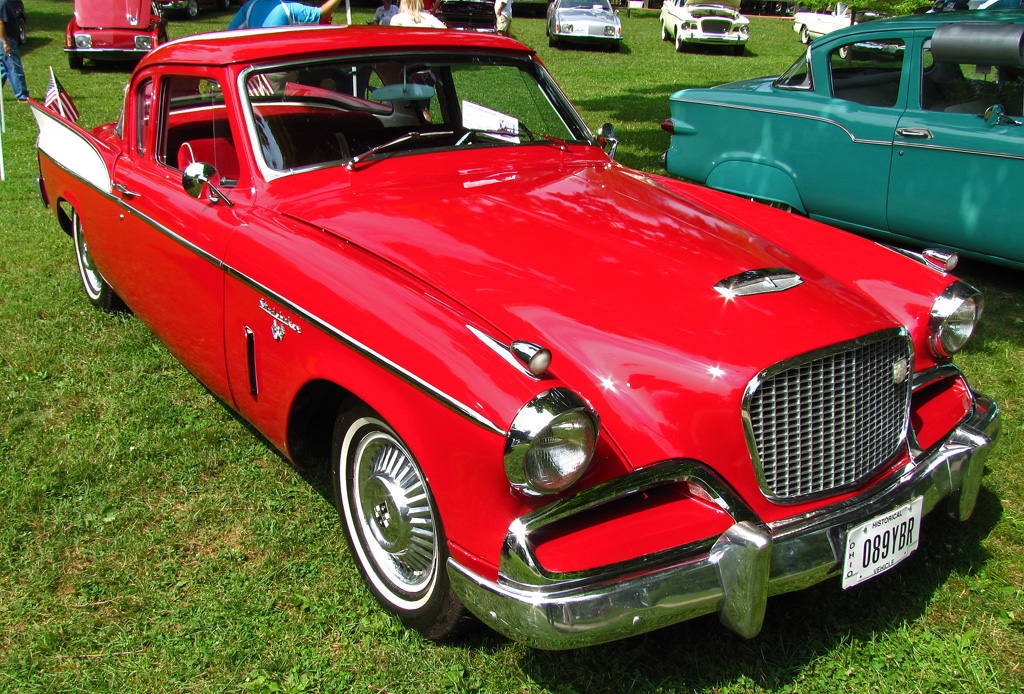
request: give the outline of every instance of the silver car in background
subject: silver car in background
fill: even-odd
[[[553,47],[563,43],[602,45],[618,51],[623,38],[621,22],[617,12],[613,10],[608,0],[554,0],[548,5],[547,16],[547,33],[549,40],[549,45]]]

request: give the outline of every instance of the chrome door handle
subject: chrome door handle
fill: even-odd
[[[113,184],[113,188],[117,191],[124,197],[138,197],[140,194],[129,189],[125,185],[118,183]]]
[[[901,137],[917,139],[932,139],[933,136],[930,130],[923,128],[896,128],[896,134]]]

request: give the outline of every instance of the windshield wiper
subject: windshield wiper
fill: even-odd
[[[417,131],[413,131],[377,146],[363,153],[351,158],[345,167],[351,171],[357,163],[384,150],[406,142],[414,141],[423,138],[453,135],[455,131],[434,131],[423,133]]]

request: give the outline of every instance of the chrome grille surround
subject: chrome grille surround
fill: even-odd
[[[701,20],[701,28],[704,33],[719,34],[727,34],[731,31],[733,23],[730,19],[712,18],[705,18]]]
[[[763,371],[748,384],[743,401],[743,419],[751,455],[761,489],[767,498],[778,503],[794,503],[832,494],[857,486],[891,460],[902,448],[908,436],[913,357],[912,342],[905,328],[892,328],[818,350],[779,363]]]

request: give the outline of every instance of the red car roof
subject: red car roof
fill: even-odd
[[[333,26],[311,25],[300,27],[284,27],[253,30],[223,31],[196,35],[163,44],[146,55],[139,65],[139,69],[161,63],[208,65],[261,62],[322,53],[358,52],[368,48],[377,53],[391,49],[455,49],[460,51],[477,49],[509,51],[529,55],[534,51],[514,39],[501,36],[443,29],[436,30],[362,26]]]

